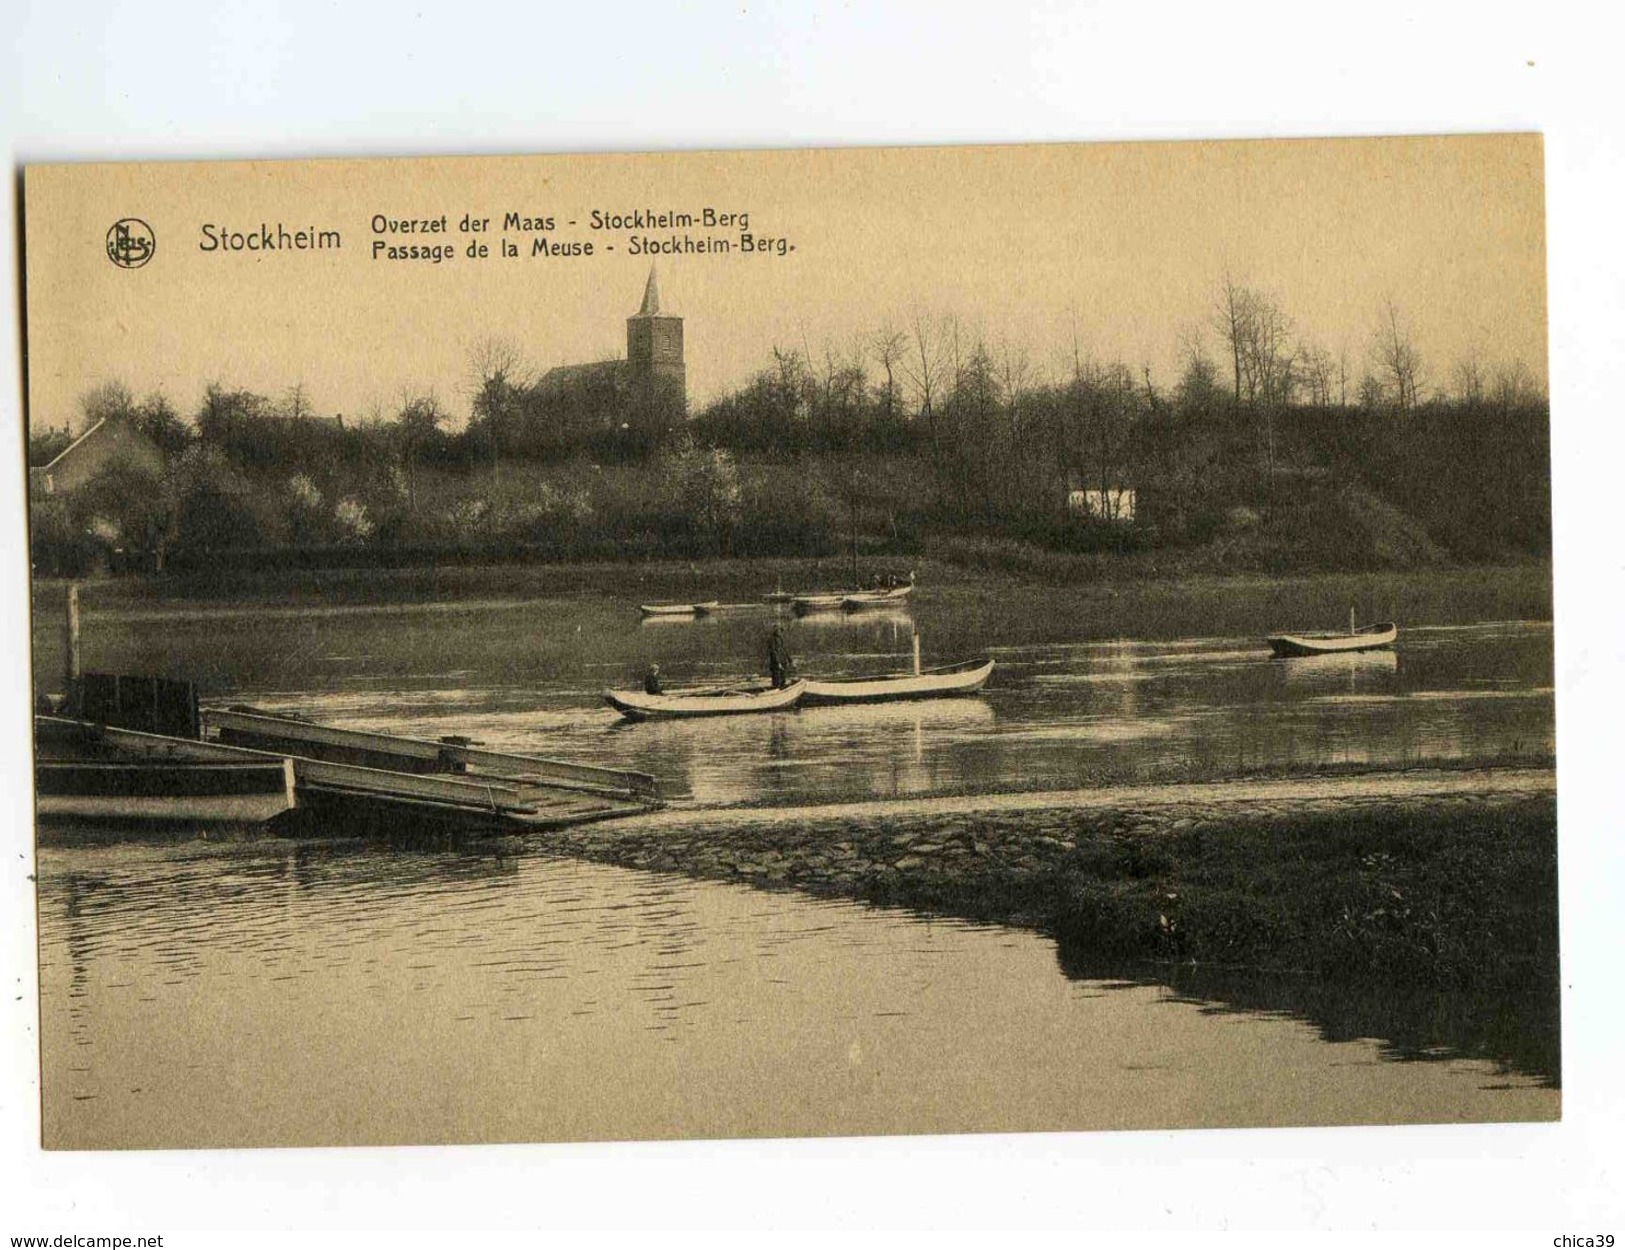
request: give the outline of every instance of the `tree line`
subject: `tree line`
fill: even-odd
[[[407,392],[358,419],[320,417],[301,384],[274,398],[213,383],[187,418],[160,394],[139,401],[118,384],[100,386],[82,399],[83,428],[109,414],[126,416],[162,450],[166,466],[158,477],[118,466],[69,498],[37,499],[32,513],[36,568],[70,570],[109,548],[152,553],[156,560],[212,551],[287,548],[351,552],[510,544],[561,558],[609,554],[825,554],[864,531],[907,546],[931,531],[978,533],[1073,550],[1183,548],[1226,539],[1319,524],[1331,560],[1346,528],[1395,508],[1416,520],[1426,542],[1462,559],[1545,551],[1550,544],[1546,401],[1523,364],[1464,357],[1437,371],[1419,350],[1404,310],[1390,302],[1376,311],[1362,352],[1332,351],[1297,329],[1276,296],[1224,275],[1205,319],[1186,333],[1178,379],[1158,386],[1149,366],[1091,356],[1075,327],[1044,357],[976,332],[955,316],[918,312],[837,345],[783,344],[747,383],[687,417],[679,395],[630,393],[622,370],[585,368],[565,385],[532,371],[512,344],[489,339],[469,353],[469,417],[459,430],[434,392]],[[30,438],[30,463],[47,463],[68,441],[62,431]]]

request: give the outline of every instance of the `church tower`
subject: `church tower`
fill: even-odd
[[[651,266],[640,310],[627,320],[627,361],[630,380],[635,390],[651,397],[658,395],[668,397],[682,409],[686,409],[686,369],[684,357],[683,321],[681,317],[662,313],[655,269]]]

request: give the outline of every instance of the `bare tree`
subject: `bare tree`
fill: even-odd
[[[1275,300],[1262,292],[1248,292],[1249,313],[1242,353],[1244,374],[1248,377],[1251,399],[1268,407],[1283,407],[1290,403],[1295,380],[1296,352],[1290,342],[1291,322]]]
[[[964,384],[966,373],[976,354],[975,349],[967,357],[962,344],[962,327],[956,314],[950,314],[943,318],[942,339],[947,359],[950,390],[957,390]]]
[[[126,416],[132,413],[135,407],[135,401],[130,389],[120,382],[109,380],[97,384],[83,392],[78,399],[84,422],[83,430],[87,430],[110,416]]]
[[[517,344],[509,338],[493,335],[476,340],[467,350],[471,389],[476,399],[493,380],[516,388],[526,382],[522,354]]]
[[[1213,317],[1215,326],[1224,342],[1228,345],[1233,369],[1233,403],[1239,407],[1244,398],[1243,357],[1246,343],[1250,335],[1251,303],[1250,292],[1235,282],[1227,270],[1221,281]]]
[[[497,336],[488,336],[477,341],[468,350],[471,394],[471,418],[483,426],[489,438],[492,476],[499,479],[502,435],[516,413],[520,393],[527,384],[519,348],[512,340]]]
[[[898,409],[899,389],[896,375],[904,359],[908,346],[908,338],[906,334],[887,322],[872,337],[870,345],[876,361],[884,374],[885,380],[881,396],[882,410],[888,425],[896,419]]]
[[[1206,414],[1216,409],[1222,390],[1218,368],[1208,354],[1200,326],[1190,326],[1181,333],[1181,349],[1184,363],[1174,393],[1179,408],[1187,413]]]
[[[1310,403],[1321,408],[1329,408],[1333,405],[1338,378],[1338,364],[1329,350],[1319,346],[1309,346],[1300,351],[1300,375],[1307,390]]]
[[[1422,358],[1397,307],[1391,299],[1385,303],[1373,338],[1372,357],[1386,392],[1400,412],[1408,412],[1416,407],[1424,377]]]
[[[1277,300],[1265,292],[1241,285],[1227,272],[1221,281],[1212,320],[1229,351],[1233,373],[1233,392],[1237,406],[1260,403],[1280,405],[1290,401],[1295,353],[1290,343],[1291,323]]]
[[[1463,404],[1476,406],[1482,403],[1486,395],[1487,383],[1483,366],[1476,352],[1469,352],[1455,362],[1451,370],[1452,388],[1456,399]]]
[[[291,419],[298,420],[308,416],[312,410],[307,389],[302,380],[285,389],[281,414]]]
[[[944,467],[938,406],[942,384],[942,349],[939,330],[920,309],[916,307],[911,318],[911,347],[904,359],[903,370],[914,388],[918,415],[926,426],[928,450],[938,490],[942,488]]]
[[[1022,418],[1022,405],[1031,377],[1031,364],[1027,351],[1005,339],[998,348],[998,379],[1006,418],[1002,432],[1004,444],[1000,458],[1005,466],[1002,483],[1006,506],[1019,497],[1022,482],[1026,476],[1026,460],[1032,451],[1025,436]]]
[[[395,433],[399,442],[405,479],[408,508],[415,510],[417,505],[417,460],[421,448],[435,437],[447,417],[433,389],[416,394],[403,387],[401,393],[401,406],[395,425]]]
[[[1493,382],[1493,396],[1496,403],[1504,411],[1537,400],[1540,396],[1540,391],[1531,373],[1521,360],[1514,359],[1496,370]]]
[[[1291,343],[1291,322],[1277,301],[1268,293],[1241,285],[1227,272],[1222,279],[1213,316],[1214,324],[1228,346],[1233,368],[1235,407],[1247,407],[1255,412],[1262,456],[1271,481],[1275,473],[1277,412],[1290,404],[1295,383],[1296,352]]]

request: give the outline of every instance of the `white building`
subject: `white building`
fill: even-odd
[[[1100,519],[1124,523],[1134,521],[1136,497],[1134,489],[1124,487],[1105,490],[1076,488],[1068,491],[1067,504],[1070,511],[1087,515]]]

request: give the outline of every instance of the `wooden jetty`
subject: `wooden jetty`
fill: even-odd
[[[219,743],[418,775],[444,774],[454,778],[478,779],[588,793],[640,802],[658,801],[658,784],[649,773],[487,750],[465,738],[455,736],[432,740],[340,728],[241,708],[203,708],[201,718],[205,733]]]
[[[337,836],[424,829],[476,833],[539,830],[633,813],[659,804],[655,782],[649,775],[480,750],[461,742],[440,743],[340,730],[285,718],[204,712],[206,726],[224,715],[234,726],[224,739],[176,737],[65,717],[35,716],[37,753],[42,767],[97,763],[148,766],[287,764],[293,775],[293,804],[271,816],[272,830]],[[179,785],[179,771],[170,790],[126,795],[122,804],[112,792],[94,815],[102,819],[187,819],[195,804]],[[41,803],[41,818],[94,818],[84,807],[74,812]]]
[[[247,708],[202,709],[192,683],[154,676],[83,673],[80,668],[78,587],[70,585],[65,618],[65,693],[41,700],[35,714],[36,812],[41,823],[253,824],[329,837],[429,829],[451,832],[516,832],[545,829],[638,812],[661,803],[654,778],[644,773],[481,749],[464,736],[430,740],[336,728]]]

